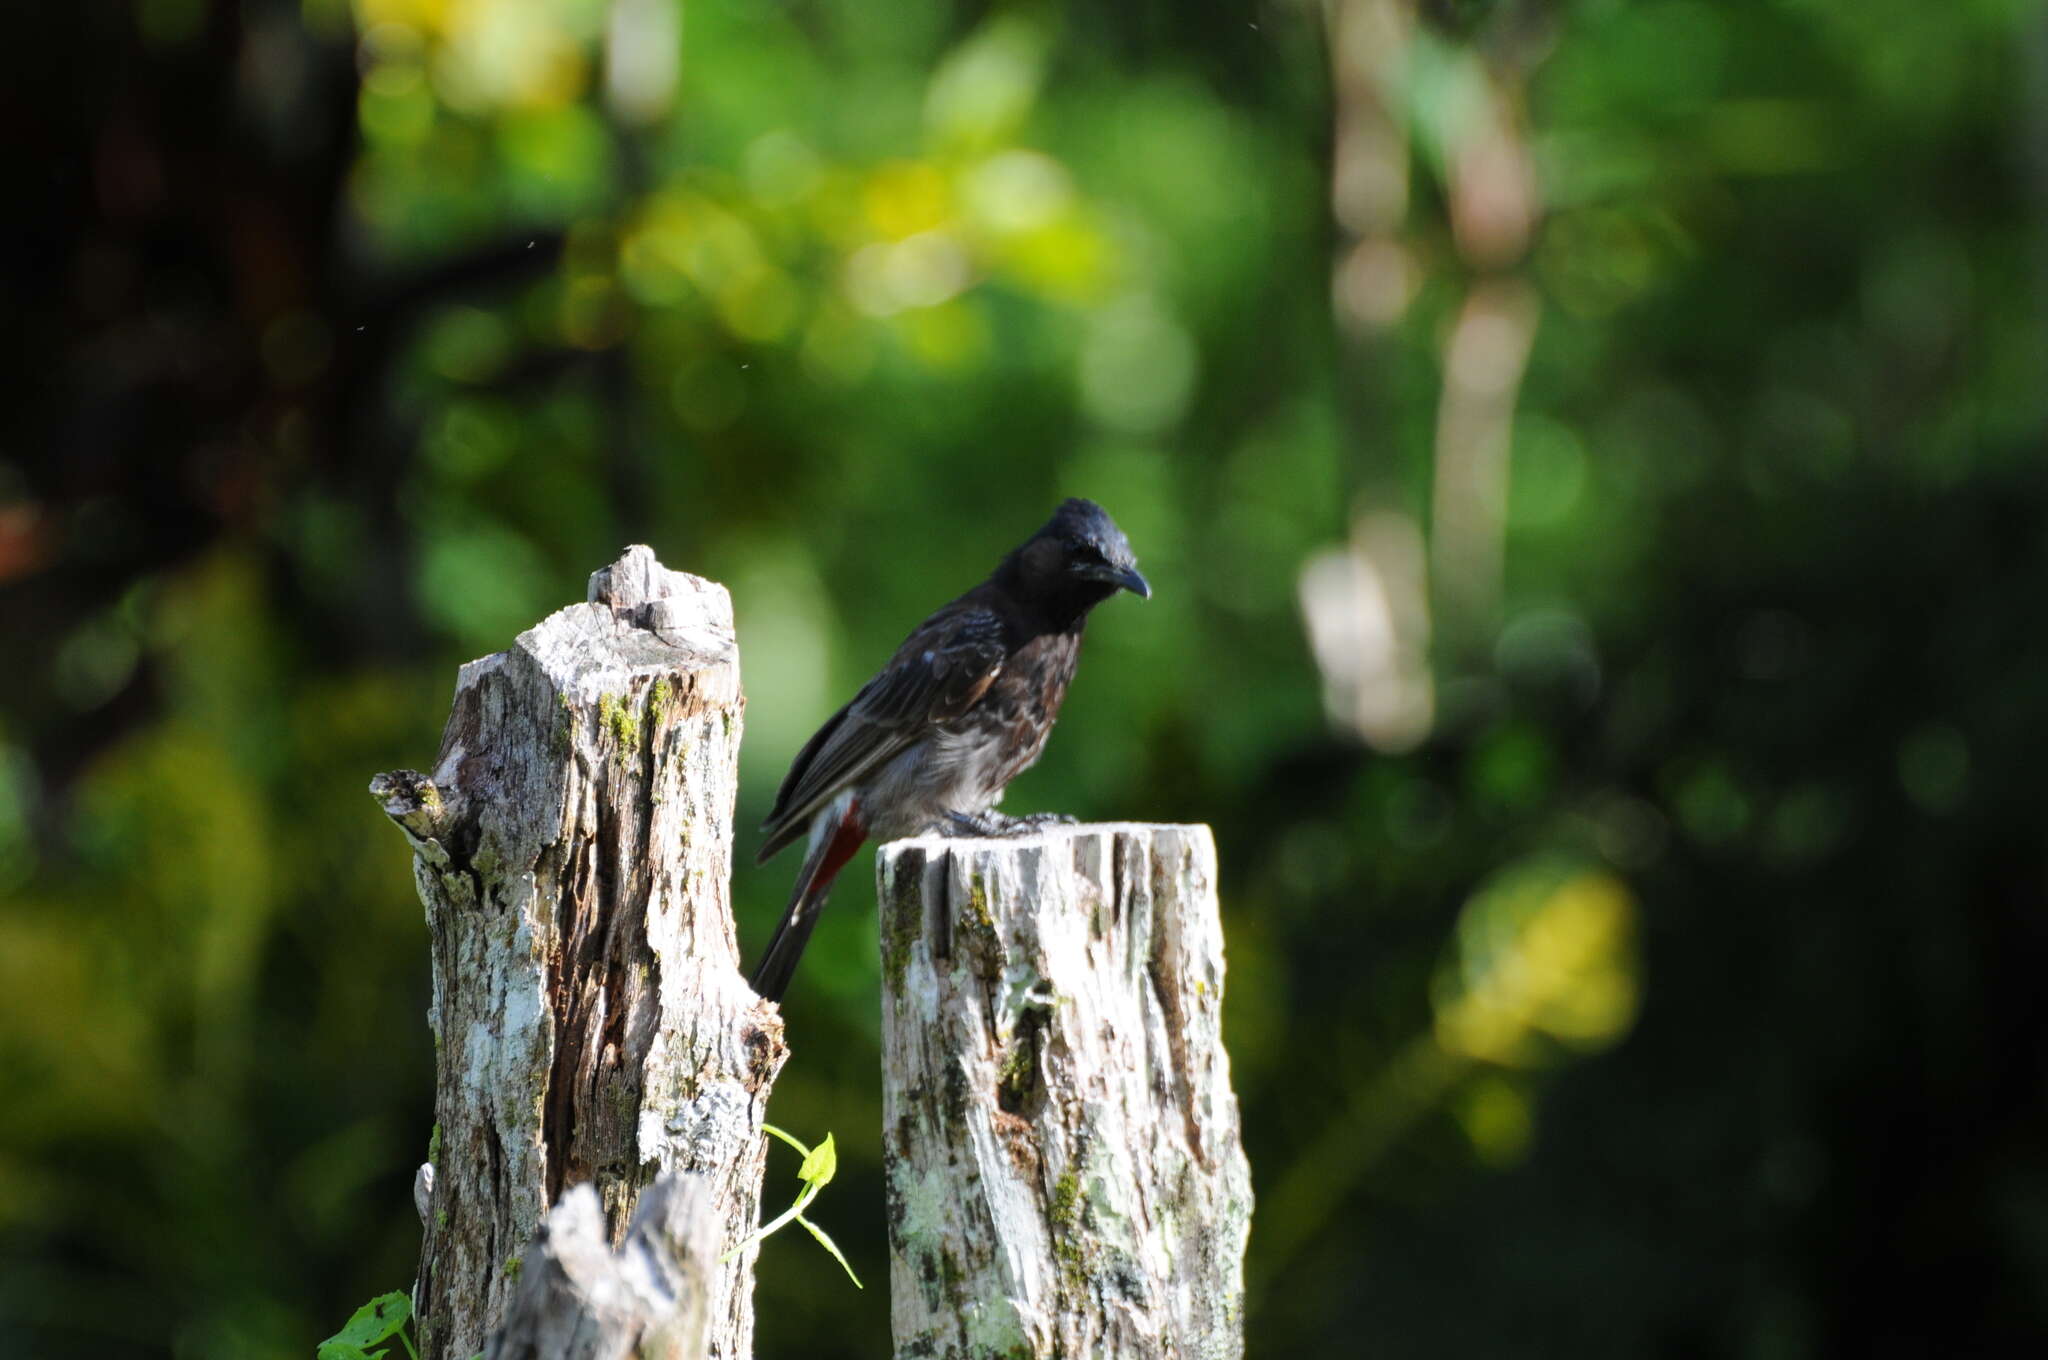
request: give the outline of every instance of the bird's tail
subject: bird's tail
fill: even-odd
[[[780,1001],[787,989],[818,916],[826,902],[835,877],[864,841],[866,833],[856,797],[848,791],[833,800],[813,818],[809,847],[787,909],[753,975],[750,986],[766,1000]]]

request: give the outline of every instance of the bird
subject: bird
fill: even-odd
[[[761,865],[807,832],[808,849],[783,916],[751,979],[755,992],[780,1002],[838,873],[867,839],[883,841],[925,833],[983,836],[1013,835],[1073,819],[1050,813],[1011,818],[993,810],[1008,783],[1038,760],[1074,675],[1089,611],[1120,591],[1152,596],[1124,534],[1100,504],[1072,497],[1026,541],[1005,555],[987,578],[919,623],[880,670],[808,740],[794,759],[762,828]]]

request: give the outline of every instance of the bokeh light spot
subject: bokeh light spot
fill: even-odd
[[[1968,792],[1971,763],[1969,749],[1961,733],[1951,725],[1937,722],[1926,725],[1910,733],[1900,745],[1898,756],[1899,779],[1908,796],[1925,811],[1937,814],[1952,813],[1962,804]]]
[[[1037,150],[1011,149],[987,159],[967,175],[964,187],[967,208],[983,226],[1000,233],[1023,232],[1046,226],[1072,206],[1075,191],[1064,165]]]
[[[1103,309],[1093,317],[1080,354],[1080,396],[1085,411],[1105,427],[1133,433],[1153,433],[1170,425],[1183,415],[1194,384],[1198,362],[1193,338],[1149,297],[1133,297]]]
[[[868,179],[862,198],[867,220],[880,235],[896,240],[941,226],[948,218],[951,209],[949,187],[943,174],[933,165],[919,161],[896,161],[878,168]]]
[[[1454,952],[1438,982],[1436,1038],[1443,1051],[1475,1060],[1521,1067],[1545,1060],[1544,1039],[1579,1049],[1595,1049],[1616,1041],[1632,1025],[1638,1001],[1633,943],[1635,903],[1623,882],[1605,871],[1540,860],[1510,868],[1488,883],[1460,914]]]

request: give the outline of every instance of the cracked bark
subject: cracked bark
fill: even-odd
[[[895,1351],[899,1357],[1235,1357],[1242,1354],[1243,1257],[1251,1213],[1251,1189],[1220,1030],[1224,967],[1212,838],[1206,826],[1120,825],[1053,828],[1039,835],[1003,840],[915,839],[885,845],[877,855],[883,962],[884,1127]]]
[[[728,890],[741,697],[729,598],[722,586],[661,567],[649,549],[637,546],[591,578],[589,602],[557,611],[502,652],[463,666],[434,772],[397,771],[376,777],[370,790],[411,843],[431,940],[437,1081],[432,1175],[420,1178],[426,1233],[415,1297],[425,1360],[469,1360],[504,1316],[536,1229],[567,1188],[589,1184],[611,1245],[622,1242],[642,1190],[664,1171],[704,1172],[702,1203],[718,1242],[738,1241],[755,1223],[765,1152],[760,1126],[770,1087],[786,1055],[779,1016],[752,993],[741,974]],[[734,1358],[750,1354],[752,1249],[707,1272],[708,1355]]]

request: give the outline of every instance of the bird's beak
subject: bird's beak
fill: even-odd
[[[1151,592],[1148,582],[1134,567],[1126,567],[1105,563],[1091,563],[1079,566],[1076,574],[1084,578],[1101,582],[1118,589],[1127,590],[1149,600]]]

